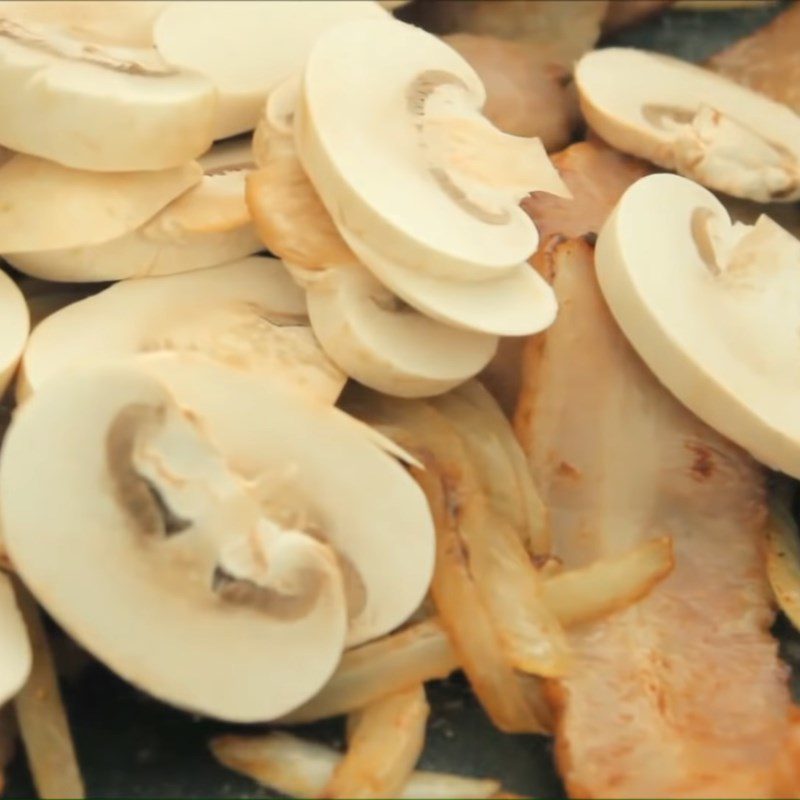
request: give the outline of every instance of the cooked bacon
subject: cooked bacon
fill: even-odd
[[[540,236],[540,253],[545,253],[554,236],[574,238],[598,233],[605,219],[628,186],[652,170],[646,163],[619,153],[598,139],[572,145],[552,157],[553,162],[573,195],[573,200],[567,200],[544,192],[533,193],[522,202],[522,206],[535,222]],[[520,381],[520,366],[523,343],[521,339],[508,339],[502,341],[497,354],[479,377],[510,417],[518,399]],[[539,267],[540,256],[536,255],[532,262]]]
[[[486,89],[487,98],[482,113],[500,129],[517,136],[539,137],[548,151],[560,149],[568,144],[579,119],[578,102],[568,67],[544,61],[540,52],[526,43],[482,35],[455,33],[442,38],[465,58],[479,75]]]
[[[580,567],[659,536],[672,536],[676,568],[639,604],[570,633],[575,663],[570,677],[548,685],[557,720],[556,749],[558,763],[570,795],[595,798],[662,797],[788,797],[800,792],[800,730],[789,695],[786,672],[769,631],[774,616],[761,548],[765,518],[764,473],[749,457],[684,410],[652,377],[619,332],[604,304],[594,275],[592,247],[583,239],[555,244],[546,257],[560,304],[559,318],[543,337],[529,341],[517,425],[534,476],[549,508],[555,552],[567,568]]]
[[[553,162],[574,198],[567,199],[540,192],[533,193],[522,202],[522,206],[535,222],[540,235],[541,251],[553,236],[576,238],[589,234],[598,234],[606,218],[629,185],[652,170],[646,163],[622,154],[597,139],[574,144],[552,157]]]
[[[603,34],[612,34],[622,29],[633,26],[666,10],[673,0],[625,0],[621,3],[617,0],[611,0],[602,26]]]
[[[709,59],[708,66],[713,70],[787,105],[800,114],[800,13],[800,5],[792,4],[768,24],[751,35],[740,40]]]

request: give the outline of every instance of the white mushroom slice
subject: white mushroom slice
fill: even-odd
[[[162,171],[114,173],[95,173],[68,168],[45,160],[25,155],[17,155],[0,166],[0,254],[46,251],[97,244],[121,236],[138,228],[180,195],[202,180],[202,169],[195,161]]]
[[[643,178],[627,190],[601,232],[596,251],[598,275],[605,298],[624,333],[661,382],[698,417],[771,467],[800,478],[800,381],[796,371],[797,339],[800,323],[800,242],[763,215],[755,225],[732,224],[726,210],[711,192],[680,176],[660,174]]]
[[[206,174],[199,184],[177,198],[141,227],[120,237],[99,244],[33,253],[8,254],[6,258],[16,268],[27,274],[53,281],[83,282],[117,280],[125,278],[174,274],[209,267],[243,258],[264,249],[255,229],[245,201],[245,180],[250,170],[241,168],[225,171],[220,166],[214,174]]]
[[[548,327],[556,317],[557,305],[554,293],[548,283],[527,263],[518,265],[512,272],[492,280],[460,282],[432,277],[389,259],[340,226],[339,231],[350,248],[380,281],[400,298],[421,312],[446,324],[486,334],[501,336],[520,336],[535,333]]]
[[[535,227],[517,205],[531,191],[567,192],[538,139],[524,139],[499,132],[478,112],[486,99],[482,82],[466,61],[438,38],[420,29],[389,18],[346,23],[320,37],[310,54],[304,74],[302,96],[295,113],[295,133],[299,157],[336,224],[348,227],[373,248],[426,274],[463,280],[483,280],[511,272],[536,250],[538,239]]]
[[[53,26],[15,21],[0,7],[0,144],[15,150],[45,158],[74,168],[101,171],[154,170],[177,166],[194,158],[207,150],[212,140],[212,125],[216,102],[214,85],[203,76],[179,70],[166,64],[151,48],[124,48],[87,43]]]
[[[75,639],[133,684],[177,706],[229,720],[247,722],[270,719],[301,704],[323,685],[339,661],[346,633],[346,607],[340,570],[331,547],[279,519],[259,499],[252,484],[234,467],[209,428],[205,413],[180,405],[163,384],[137,369],[110,367],[64,374],[20,409],[8,433],[0,459],[3,536],[17,570],[44,607]],[[227,394],[223,414],[237,419],[255,445],[268,454],[278,443],[270,430],[302,418],[309,438],[292,449],[314,457],[313,437],[328,422],[293,406],[296,396],[262,389],[256,401],[263,404],[253,420],[251,404],[235,393]],[[196,391],[214,395],[213,375],[195,374]],[[254,465],[263,474],[274,466],[275,453]],[[342,478],[326,474],[325,481],[342,491]]]
[[[630,49],[608,48],[590,52],[580,60],[575,73],[582,110],[590,126],[604,139],[621,150],[646,159],[719,191],[763,202],[785,202],[800,198],[800,118],[785,106],[700,67],[667,56]]]
[[[454,328],[426,317],[402,303],[363,267],[357,264],[315,274],[306,284],[308,309],[311,325],[325,352],[344,372],[361,383],[387,394],[403,397],[418,397],[440,394],[462,383],[479,372],[491,359],[497,347],[498,337]]]
[[[10,578],[5,572],[0,571],[0,703],[4,704],[18,693],[27,680],[32,664],[32,651],[24,620],[16,601],[15,594]]]
[[[30,317],[25,299],[19,288],[5,272],[0,271],[0,395],[4,392],[10,383],[24,349],[30,330]]]
[[[276,520],[318,536],[334,549],[344,575],[349,615],[347,646],[353,646],[388,633],[414,614],[427,592],[434,564],[434,531],[426,499],[403,467],[375,440],[364,434],[365,427],[335,408],[302,397],[277,380],[261,379],[242,371],[222,371],[218,365],[199,354],[165,355],[144,359],[143,366],[167,385],[181,406],[192,410],[203,422],[203,428],[240,474],[260,487],[262,502]]]
[[[307,0],[300,4],[292,0],[271,0],[267,2],[251,2],[247,0],[211,0],[201,3],[173,2],[157,19],[154,31],[155,46],[167,61],[206,76],[212,80],[218,91],[219,103],[215,119],[214,138],[219,139],[254,129],[268,92],[275,84],[302,67],[309,50],[318,36],[329,28],[351,19],[383,17],[386,13],[372,0]]]
[[[5,0],[0,7],[2,15],[21,23],[42,23],[55,26],[82,40],[99,44],[133,47],[148,47],[153,45],[153,25],[157,16],[168,4],[163,0]]]
[[[17,388],[18,398],[23,399],[55,374],[73,365],[101,360],[119,360],[142,352],[199,351],[222,363],[268,378],[282,378],[326,403],[334,403],[347,380],[321,350],[306,323],[304,295],[276,259],[253,256],[234,263],[175,276],[140,279],[120,282],[92,297],[70,305],[47,318],[35,329],[25,353]]]

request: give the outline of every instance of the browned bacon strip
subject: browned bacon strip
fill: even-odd
[[[545,260],[561,304],[559,318],[543,337],[529,341],[517,424],[533,473],[549,509],[555,550],[570,569],[665,534],[673,538],[676,561],[674,572],[639,604],[570,633],[576,663],[570,677],[550,684],[549,694],[557,716],[557,759],[568,789],[573,796],[600,798],[657,797],[790,797],[800,792],[800,736],[787,686],[787,673],[768,630],[774,614],[760,546],[765,516],[763,472],[749,457],[691,416],[651,376],[618,331],[603,303],[594,276],[592,247],[581,239],[555,244]]]

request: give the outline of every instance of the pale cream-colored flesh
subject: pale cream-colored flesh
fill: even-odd
[[[555,551],[569,569],[612,555],[657,536],[672,536],[675,550],[675,570],[639,604],[569,634],[575,662],[570,676],[549,686],[556,717],[556,752],[560,769],[571,796],[602,798],[663,797],[794,797],[800,789],[798,721],[787,687],[787,672],[768,629],[775,617],[761,547],[765,520],[764,473],[748,456],[695,419],[658,384],[626,343],[603,303],[594,274],[592,248],[585,242],[572,240],[555,247],[549,269],[562,308],[557,322],[540,341],[530,340],[517,423],[533,475],[548,506]]]

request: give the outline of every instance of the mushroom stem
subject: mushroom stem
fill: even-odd
[[[757,196],[765,202],[794,194],[800,187],[800,170],[794,157],[778,144],[767,139],[758,132],[726,113],[706,105],[701,105],[693,115],[688,115],[680,109],[650,109],[657,117],[660,126],[673,132],[675,137],[671,145],[676,172],[712,185],[722,177],[735,173],[737,183],[747,196]],[[647,116],[647,108],[642,111]]]
[[[238,477],[203,432],[202,421],[176,407],[170,407],[140,416],[130,452],[130,462],[134,473],[145,482],[159,501],[155,510],[161,514],[163,532],[170,533],[170,519],[181,520],[181,526],[172,532],[187,534],[167,540],[173,556],[180,554],[191,561],[204,581],[208,581],[218,596],[229,602],[250,605],[283,619],[295,619],[306,614],[314,604],[326,578],[339,571],[331,548],[306,532],[286,527],[267,516],[247,482]]]

